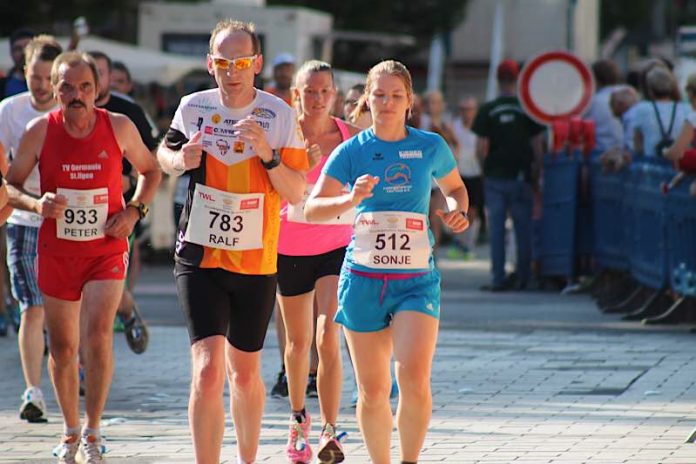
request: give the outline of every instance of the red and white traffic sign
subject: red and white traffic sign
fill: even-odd
[[[593,76],[589,67],[575,55],[566,51],[552,51],[540,54],[534,57],[527,62],[521,72],[518,82],[518,94],[522,105],[528,115],[541,124],[549,124],[558,120],[566,120],[584,113],[591,101],[595,87]]]

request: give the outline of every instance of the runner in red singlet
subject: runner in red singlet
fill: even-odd
[[[161,177],[157,162],[144,145],[133,123],[126,117],[95,108],[98,73],[93,59],[78,52],[66,52],[56,58],[51,73],[51,82],[61,108],[32,121],[27,127],[8,175],[9,193],[12,206],[44,216],[38,238],[38,274],[39,286],[44,295],[46,319],[50,343],[49,369],[58,402],[63,415],[65,431],[63,439],[54,451],[59,463],[74,464],[79,447],[84,463],[102,463],[104,447],[99,432],[100,420],[108,394],[113,370],[112,343],[113,322],[122,291],[128,260],[128,237],[134,225],[147,211],[145,203],[151,200]],[[127,206],[122,197],[121,166],[124,155],[140,174],[136,192]],[[81,342],[86,347],[84,365],[86,370],[85,423],[81,430],[78,390],[77,350]],[[41,182],[41,198],[23,190],[24,181],[38,163]]]

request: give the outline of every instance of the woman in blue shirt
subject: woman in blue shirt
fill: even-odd
[[[440,210],[436,213],[455,234],[468,228],[468,196],[457,170],[456,161],[447,144],[439,135],[405,126],[405,121],[413,102],[411,75],[403,64],[390,60],[376,64],[369,72],[361,105],[368,105],[374,120],[371,127],[339,145],[332,153],[305,207],[305,216],[310,221],[328,220],[356,207],[353,237],[347,251],[339,282],[337,322],[343,325],[354,365],[359,391],[357,410],[358,422],[371,458],[375,464],[390,464],[390,446],[393,421],[389,400],[391,380],[389,364],[393,353],[400,394],[396,418],[400,439],[402,464],[416,462],[424,442],[432,410],[430,377],[438,330],[440,307],[440,275],[433,265],[432,252],[433,238],[428,221],[431,180],[434,176],[450,207],[450,212]],[[349,193],[342,193],[345,184],[352,186]]]

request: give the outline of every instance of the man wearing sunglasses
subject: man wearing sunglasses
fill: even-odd
[[[174,175],[190,174],[185,206],[179,223],[175,255],[175,272],[180,304],[187,319],[192,355],[192,379],[189,403],[189,419],[197,464],[218,463],[223,439],[225,412],[221,402],[225,384],[225,372],[229,378],[232,415],[238,444],[238,463],[253,463],[257,453],[265,395],[264,386],[260,374],[262,348],[275,300],[277,250],[281,197],[294,204],[302,199],[305,187],[304,171],[308,168],[307,154],[293,109],[277,97],[254,88],[254,77],[262,71],[263,61],[258,38],[252,24],[225,19],[212,30],[207,67],[219,87],[183,97],[157,155],[164,170]]]

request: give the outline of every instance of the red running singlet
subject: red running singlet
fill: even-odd
[[[124,210],[125,206],[122,194],[122,152],[115,136],[107,111],[95,107],[96,121],[92,132],[84,138],[74,138],[65,131],[61,109],[49,114],[46,136],[38,161],[40,177],[41,193],[55,192],[59,189],[71,189],[73,198],[68,204],[82,207],[69,208],[61,222],[62,239],[58,235],[58,220],[45,217],[39,232],[38,253],[55,256],[91,257],[121,253],[128,250],[127,239],[119,239],[108,236],[99,237],[104,230],[97,227],[104,214],[109,218],[113,215]],[[86,191],[85,195],[74,191]],[[95,193],[100,188],[102,193]]]

